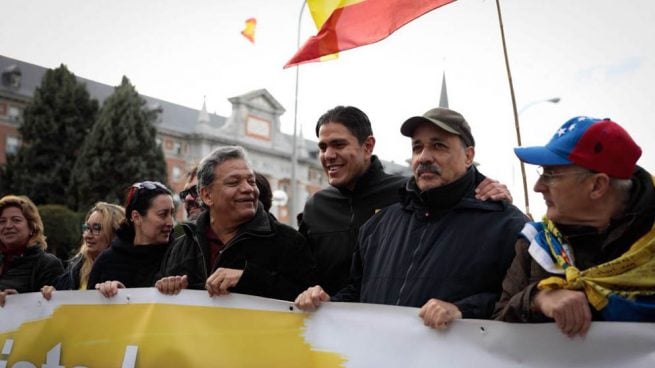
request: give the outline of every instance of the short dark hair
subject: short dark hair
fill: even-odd
[[[359,143],[363,144],[366,139],[373,134],[370,121],[367,115],[361,110],[356,107],[350,106],[336,106],[323,114],[318,120],[316,127],[316,136],[319,137],[319,131],[321,126],[332,122],[342,124],[349,130],[352,135],[356,137]]]
[[[264,209],[268,212],[272,205],[272,192],[271,188],[270,183],[266,177],[262,174],[255,172],[255,177],[256,185],[259,190],[259,200],[263,205]]]

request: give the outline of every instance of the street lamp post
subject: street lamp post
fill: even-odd
[[[516,129],[517,143],[519,147],[522,146],[522,143],[518,116],[522,113],[529,108],[538,104],[546,102],[553,103],[559,103],[562,98],[556,97],[553,98],[533,101],[523,106],[519,111],[516,118],[516,122],[515,127]],[[520,162],[523,188],[525,203],[526,213],[531,216],[528,193],[527,180],[525,168],[525,164],[521,160]]]
[[[298,155],[297,128],[298,102],[299,78],[299,65],[296,65],[295,86],[294,115],[293,137],[292,142],[293,146],[292,151],[291,186],[290,190],[291,192],[290,199],[288,203],[288,212],[290,219],[290,224],[293,225],[296,217],[297,206],[296,208],[297,200],[297,177]],[[300,49],[301,25],[302,17],[306,3],[306,0],[302,3],[298,19],[297,40],[297,49]]]

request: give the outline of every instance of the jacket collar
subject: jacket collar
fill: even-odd
[[[507,204],[501,201],[482,201],[475,198],[475,187],[486,178],[472,165],[462,177],[449,184],[423,191],[418,188],[414,177],[410,178],[401,192],[403,206],[406,210],[425,209],[436,212],[441,212],[455,208],[472,209],[476,209],[488,211],[501,211],[505,209]]]
[[[255,235],[264,236],[274,231],[274,222],[269,214],[265,211],[261,202],[258,202],[258,207],[255,216],[250,220],[240,225],[235,237],[243,233],[249,233]],[[196,231],[199,229],[206,229],[210,224],[210,211],[206,209],[198,218],[195,223],[193,222],[188,222],[183,225],[183,230],[187,236],[201,238],[203,243],[206,243],[205,231]]]
[[[370,188],[371,184],[378,180],[385,175],[383,166],[382,164],[376,155],[372,155],[369,166],[365,172],[357,180],[354,188],[352,191],[346,188],[337,188],[340,192],[347,195],[353,193],[360,193],[366,191]]]

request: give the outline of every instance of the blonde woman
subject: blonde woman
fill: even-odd
[[[7,295],[19,293],[34,292],[40,290],[42,286],[53,283],[58,276],[62,274],[63,268],[60,260],[52,254],[44,252],[47,247],[43,224],[37,208],[29,198],[25,196],[8,195],[0,199],[0,306],[4,306]]]
[[[43,287],[41,291],[44,297],[49,300],[54,290],[75,290],[79,289],[83,290],[87,288],[89,275],[95,260],[101,252],[108,248],[115,237],[120,224],[125,218],[125,210],[121,206],[104,202],[98,202],[88,211],[85,218],[85,222],[82,226],[82,244],[78,253],[70,260],[69,265],[63,274],[56,280],[52,286],[48,285]]]

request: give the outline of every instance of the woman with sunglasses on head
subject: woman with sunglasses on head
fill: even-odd
[[[0,198],[0,306],[4,306],[7,295],[38,291],[43,285],[50,284],[64,271],[60,260],[56,256],[45,252],[47,245],[44,233],[44,226],[36,206],[28,197],[22,196],[8,195]]]
[[[97,289],[106,297],[111,297],[117,294],[119,288],[152,287],[157,279],[161,262],[172,239],[173,219],[175,210],[171,191],[159,182],[145,181],[131,186],[128,191],[125,206],[126,218],[121,224],[110,247],[97,258],[90,273],[87,289]]]
[[[68,290],[87,289],[88,280],[94,262],[101,252],[108,248],[111,242],[112,242],[121,223],[125,218],[125,211],[123,207],[118,205],[102,202],[98,202],[86,213],[85,222],[82,226],[82,244],[78,253],[69,261],[69,265],[61,276],[56,279],[53,285],[47,285],[42,288],[41,291],[45,299],[50,300],[54,290]]]

